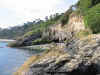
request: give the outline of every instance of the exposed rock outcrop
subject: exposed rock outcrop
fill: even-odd
[[[33,41],[39,38],[41,38],[43,40],[48,40],[45,42],[49,43],[47,41],[53,42],[51,41],[58,43],[63,43],[67,40],[71,40],[69,39],[73,38],[74,34],[75,34],[82,30],[85,30],[83,19],[83,17],[76,14],[77,13],[73,13],[69,16],[69,20],[67,24],[66,25],[62,25],[61,23],[53,25],[49,25],[51,26],[49,27],[44,31],[43,30],[43,34],[42,31],[40,35],[40,33],[35,33],[26,37],[22,36],[24,37],[21,37],[21,39],[16,39],[18,40],[14,43],[13,43],[9,45],[13,47],[13,45],[17,47],[24,46],[31,46],[33,43]]]
[[[52,40],[56,42],[65,42],[63,41],[68,40],[72,38],[74,34],[75,34],[81,31],[81,30],[85,30],[85,28],[83,18],[82,16],[75,14],[77,13],[73,13],[69,16],[69,20],[67,24],[63,26],[62,24],[58,24],[51,26],[47,29],[45,31],[42,36],[43,36],[44,39],[46,39],[46,38],[50,40]]]
[[[70,17],[69,21],[67,25],[63,26],[61,24],[55,25],[51,27],[46,31],[43,33],[43,37],[46,38],[50,39],[50,40],[62,42],[62,41],[67,40],[66,45],[65,47],[58,46],[58,45],[53,48],[50,49],[50,50],[35,58],[35,60],[30,63],[26,64],[26,66],[28,65],[27,69],[28,70],[24,69],[20,71],[16,72],[16,75],[96,75],[100,74],[100,42],[100,34],[96,35],[90,35],[80,38],[76,37],[75,35],[82,30],[85,30],[84,23],[82,17],[83,16],[78,16],[74,14],[71,14]]]
[[[81,39],[71,40],[73,41],[69,43],[71,44],[68,44],[66,48],[59,48],[61,47],[52,48],[54,49],[44,54],[39,58],[31,64],[30,63],[29,67],[27,71],[20,72],[24,74],[20,74],[22,75],[96,75],[100,74],[100,35],[91,35],[89,36]],[[19,75],[18,72],[17,75]]]
[[[83,16],[77,15],[76,13],[72,13],[69,18],[69,21],[67,25],[66,24],[67,31],[72,32],[76,32],[76,33],[82,30],[85,30],[84,21],[83,20]]]
[[[14,42],[9,43],[8,46],[11,47],[18,47],[27,46],[31,46],[33,41],[36,40],[36,39],[41,37],[41,35],[37,33],[26,37],[23,36],[19,38]]]
[[[56,42],[60,42],[66,40],[67,35],[69,35],[69,37],[71,36],[67,33],[65,28],[63,28],[61,24],[56,24],[58,25],[54,25],[50,27],[47,29],[46,29],[45,33],[44,31],[42,36],[44,36],[41,38],[52,40]]]
[[[49,43],[51,44],[47,44],[35,45],[29,46],[19,47],[23,49],[34,50],[42,51],[47,50],[51,50],[49,49],[56,47],[54,46],[59,46],[61,48],[65,48],[66,44],[64,43]]]

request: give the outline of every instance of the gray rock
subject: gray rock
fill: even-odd
[[[45,60],[46,61],[40,60],[42,61],[37,61],[37,62],[32,64],[30,67],[29,71],[25,73],[27,74],[25,75],[96,75],[100,74],[100,43],[95,41],[98,40],[99,42],[100,38],[96,38],[96,40],[92,39],[94,38],[88,39],[90,38],[86,38],[82,40],[77,39],[79,40],[75,41],[77,40],[73,40],[70,42],[71,43],[67,45],[66,51],[70,56],[68,57],[67,55],[63,55],[56,57],[53,58],[49,57],[44,58]],[[100,35],[95,35],[97,36],[93,36],[93,37],[100,36]],[[88,41],[85,40],[90,40]]]

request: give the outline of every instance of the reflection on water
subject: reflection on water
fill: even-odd
[[[33,56],[31,55],[38,53],[36,51],[32,51],[20,49],[10,48],[6,46],[7,44],[8,43],[0,42],[0,75],[12,75],[12,73],[16,71],[18,68],[19,67],[25,62],[23,61],[25,61],[31,56]]]

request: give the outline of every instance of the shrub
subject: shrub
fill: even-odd
[[[69,15],[65,15],[67,16],[62,16],[61,21],[62,26],[63,25],[67,24],[67,23],[69,19]]]
[[[51,40],[43,39],[37,39],[31,42],[33,43],[31,44],[35,45],[42,44],[51,43],[52,41]]]
[[[80,30],[82,31],[78,32],[76,36],[78,37],[82,37],[87,36],[92,33],[90,32],[92,31],[86,30]]]
[[[97,4],[100,3],[100,0],[80,0],[79,5],[80,10],[82,15],[86,15],[88,10],[90,9],[88,8],[91,8]]]
[[[38,29],[30,31],[25,34],[24,33],[24,38],[27,37],[29,37],[36,34],[40,34],[41,33],[40,29]]]
[[[64,25],[68,23],[69,19],[69,15],[73,12],[72,7],[72,5],[67,11],[66,13],[65,11],[65,15],[64,13],[60,19],[61,24]]]
[[[96,5],[96,4],[100,3],[100,0],[92,0],[92,6]]]
[[[79,8],[80,6],[80,10],[83,16],[84,15],[85,15],[90,7],[91,7],[92,3],[92,0],[80,0],[80,4]]]
[[[86,16],[84,18],[85,23],[86,27],[90,28],[91,29],[93,33],[99,33],[100,31],[100,4],[98,4],[92,8],[88,11]]]

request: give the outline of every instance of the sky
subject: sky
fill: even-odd
[[[11,26],[22,25],[24,23],[28,21],[32,21],[39,18],[42,19],[44,19],[46,15],[47,16],[48,16],[52,14],[58,13],[62,13],[66,11],[71,5],[76,3],[78,0],[0,0],[0,27],[2,28],[13,27]]]

